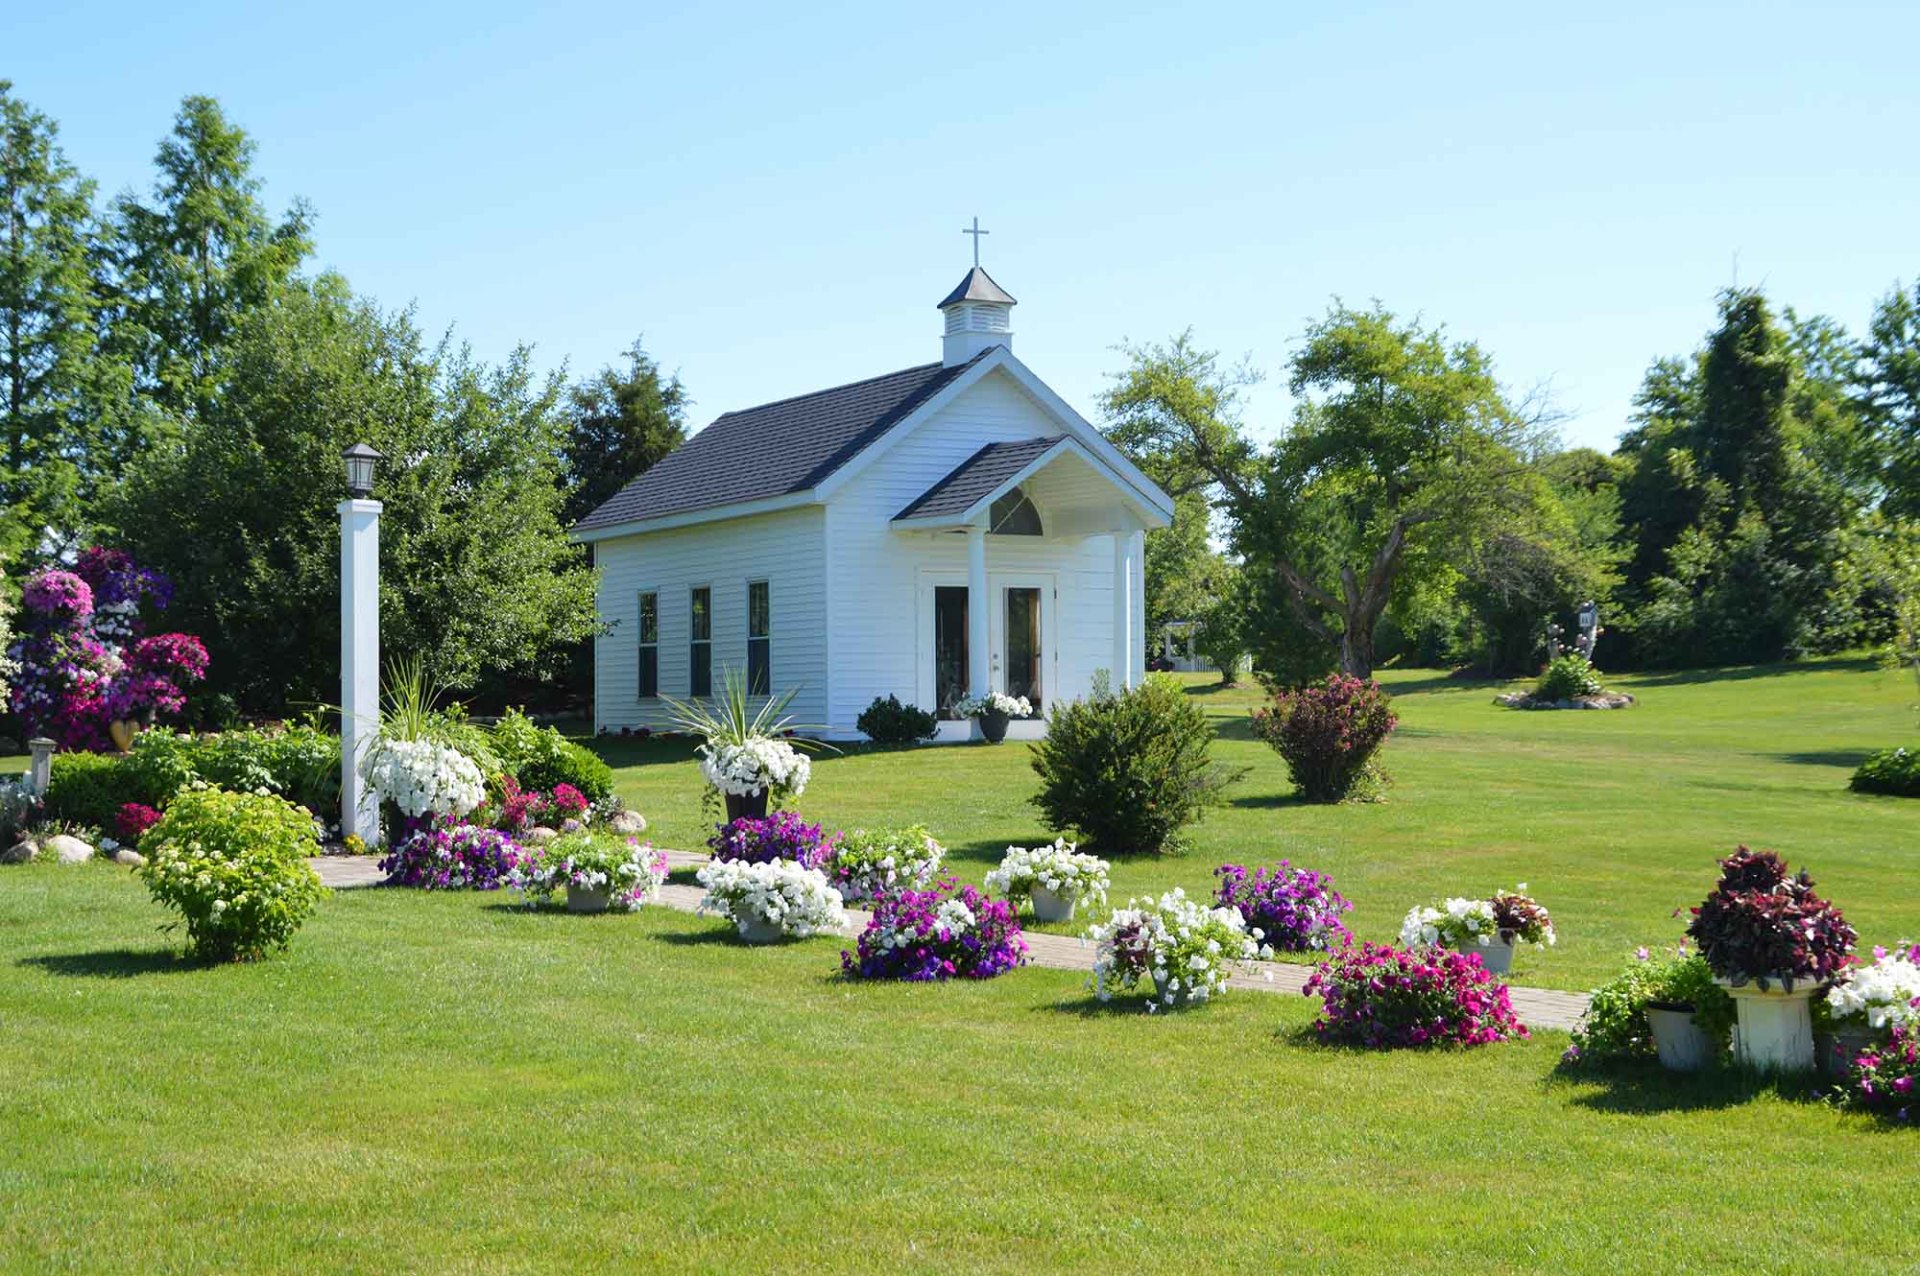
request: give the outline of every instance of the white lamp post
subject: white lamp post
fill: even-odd
[[[370,847],[381,843],[377,792],[362,782],[358,764],[377,728],[379,704],[379,517],[383,505],[371,498],[375,468],[382,455],[365,443],[358,443],[343,451],[350,496],[337,506],[341,519],[341,644],[342,835],[357,835]]]

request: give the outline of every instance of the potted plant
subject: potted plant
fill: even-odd
[[[1525,894],[1526,886],[1523,882],[1515,892],[1498,891],[1490,899],[1474,900],[1455,897],[1444,900],[1439,906],[1414,907],[1404,919],[1400,937],[1403,946],[1439,945],[1456,951],[1477,953],[1488,970],[1499,976],[1509,972],[1516,943],[1528,943],[1542,948],[1558,941],[1547,910]]]
[[[845,923],[842,898],[820,870],[785,860],[757,863],[734,860],[714,860],[698,869],[697,878],[707,891],[699,905],[700,912],[725,914],[733,920],[741,939],[750,944],[768,944],[789,935],[806,937],[820,930],[836,929]]]
[[[666,853],[631,837],[623,842],[575,832],[558,837],[524,858],[507,873],[507,879],[532,906],[544,903],[557,891],[564,889],[568,912],[632,911],[657,900],[668,869]]]
[[[1813,1070],[1816,1060],[1809,1002],[1820,984],[1839,976],[1854,945],[1855,933],[1836,906],[1815,894],[1808,873],[1790,876],[1785,861],[1772,852],[1754,852],[1743,846],[1721,862],[1722,874],[1715,888],[1693,912],[1688,933],[1718,980],[1735,1000],[1738,1022],[1735,1053],[1741,1063],[1762,1071],[1803,1072]]]
[[[1712,1066],[1727,1054],[1735,1015],[1733,1003],[1702,957],[1682,947],[1669,956],[1656,956],[1642,946],[1627,969],[1592,993],[1566,1058],[1569,1063],[1593,1063],[1654,1056],[1671,1071],[1697,1071]]]
[[[980,696],[969,696],[956,701],[953,706],[954,713],[977,721],[982,737],[989,743],[999,743],[1004,740],[1010,721],[1015,718],[1024,719],[1032,715],[1032,707],[1028,698],[1011,696],[1001,692],[993,691]]]
[[[958,886],[950,878],[925,891],[907,889],[884,893],[877,898],[869,923],[857,939],[854,951],[842,951],[842,971],[850,978],[891,979],[915,982],[994,978],[1026,962],[1028,949],[1010,903],[988,898],[972,885]]]
[[[936,879],[946,851],[921,824],[898,828],[855,831],[842,837],[831,849],[831,879],[846,901],[860,903],[904,890],[924,890]]]
[[[1276,951],[1325,951],[1345,945],[1352,937],[1340,917],[1353,906],[1333,888],[1331,875],[1293,866],[1284,859],[1277,866],[1249,869],[1237,864],[1223,864],[1214,870],[1220,881],[1214,901],[1217,907],[1233,907],[1241,913],[1251,935]]]
[[[1231,908],[1212,908],[1188,898],[1179,887],[1159,898],[1130,900],[1127,908],[1115,910],[1107,921],[1090,926],[1087,936],[1096,943],[1096,955],[1090,984],[1101,1002],[1150,980],[1154,989],[1148,1010],[1201,1004],[1226,990],[1233,967],[1270,954],[1247,930],[1239,912]]]
[[[798,689],[764,699],[757,709],[752,707],[744,676],[731,669],[724,676],[723,693],[712,706],[663,698],[675,727],[701,739],[698,749],[702,774],[711,791],[723,796],[728,821],[766,816],[769,805],[799,797],[810,779],[810,762],[802,750],[826,748],[821,742],[793,739],[794,731],[806,729],[785,714]]]
[[[1823,1013],[1815,1031],[1819,1066],[1836,1076],[1845,1076],[1859,1052],[1885,1041],[1892,1028],[1903,1026],[1910,1030],[1920,1029],[1920,944],[1903,944],[1894,951],[1876,946],[1873,963],[1853,965],[1829,991],[1815,1011]]]
[[[839,833],[825,833],[819,824],[809,823],[794,811],[779,811],[763,817],[742,817],[720,826],[708,841],[709,854],[716,860],[735,860],[756,863],[787,860],[808,868],[827,868],[840,837]]]
[[[1017,907],[1023,899],[1030,903],[1037,922],[1069,922],[1080,901],[1104,902],[1109,884],[1109,862],[1077,851],[1077,845],[1058,837],[1053,844],[1031,848],[1008,846],[999,866],[987,874],[983,882],[988,890],[1000,893]]]

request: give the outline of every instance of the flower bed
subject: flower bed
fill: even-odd
[[[1920,1044],[1920,1030],[1910,1025],[1893,1027],[1886,1045],[1869,1047],[1854,1056],[1850,1079],[1849,1096],[1859,1105],[1882,1113],[1901,1123],[1913,1122],[1920,1113]]]
[[[494,890],[508,884],[513,872],[531,859],[531,853],[502,831],[468,824],[444,824],[419,828],[404,839],[378,864],[389,885],[428,889],[459,889]]]
[[[985,876],[984,885],[990,891],[999,893],[1017,906],[1037,889],[1048,891],[1065,901],[1104,902],[1110,885],[1108,861],[1077,851],[1077,845],[1059,837],[1051,844],[1032,848],[1008,846],[999,865]]]
[[[782,811],[763,817],[743,817],[720,826],[707,843],[714,859],[752,863],[768,863],[783,860],[808,868],[825,868],[832,856],[840,835],[824,833],[820,825],[808,823],[795,812]]]
[[[504,879],[533,907],[548,902],[555,893],[567,890],[608,893],[608,907],[616,911],[632,911],[657,900],[668,871],[667,853],[631,837],[620,842],[581,833],[563,836],[530,854],[523,854]]]
[[[846,921],[840,894],[831,887],[822,871],[787,860],[755,863],[738,860],[715,860],[699,868],[696,878],[707,891],[699,905],[700,912],[730,915],[743,937],[751,933],[757,924],[775,928],[783,934],[802,937],[841,926]]]
[[[944,849],[921,824],[898,828],[856,831],[842,836],[832,850],[829,872],[835,885],[847,902],[862,902],[901,890],[923,890],[935,879],[944,860]]]
[[[1325,950],[1345,944],[1351,937],[1341,918],[1353,905],[1333,889],[1331,876],[1290,865],[1285,859],[1275,867],[1258,867],[1250,873],[1243,865],[1227,864],[1216,868],[1215,875],[1221,879],[1214,900],[1216,906],[1238,910],[1250,934],[1275,951],[1302,951]]]
[[[1097,945],[1091,985],[1101,1002],[1148,982],[1154,990],[1148,1009],[1201,1003],[1225,991],[1233,965],[1260,958],[1265,952],[1256,937],[1247,932],[1241,913],[1231,908],[1210,908],[1189,898],[1178,887],[1155,900],[1131,900],[1126,908],[1115,910],[1107,922],[1092,926],[1087,935]]]
[[[970,885],[962,887],[947,879],[930,890],[884,894],[876,902],[870,922],[858,938],[855,951],[842,953],[842,969],[851,977],[925,982],[958,978],[983,979],[1000,975],[1026,962],[1027,947],[1010,904],[989,898]]]
[[[1480,1045],[1529,1035],[1512,1010],[1508,992],[1474,956],[1428,946],[1413,951],[1369,943],[1340,950],[1317,968],[1302,991],[1322,997],[1323,1009],[1313,1029],[1324,1040],[1384,1049],[1450,1045]]]

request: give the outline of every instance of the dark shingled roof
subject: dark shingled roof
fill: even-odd
[[[1017,304],[1014,298],[998,286],[984,270],[975,265],[954,290],[936,306],[941,309],[963,301],[990,302],[1009,304]]]
[[[580,521],[574,530],[584,531],[805,491],[817,485],[989,352],[960,365],[926,364],[847,385],[724,414]]]
[[[957,516],[1059,443],[1063,435],[1009,442],[987,444],[931,487],[896,516],[896,520],[931,519]]]

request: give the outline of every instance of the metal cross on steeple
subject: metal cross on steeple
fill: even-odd
[[[973,264],[976,269],[980,266],[980,237],[992,232],[979,228],[977,215],[972,220],[972,228],[963,228],[962,233],[973,236]]]

